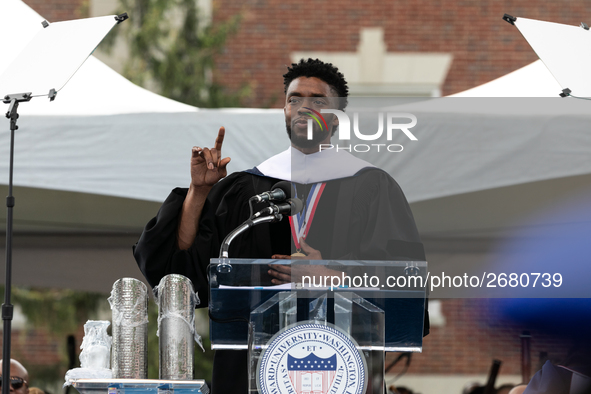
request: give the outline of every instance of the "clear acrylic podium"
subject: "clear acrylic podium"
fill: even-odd
[[[209,269],[210,295],[209,301],[210,319],[210,336],[213,349],[248,349],[249,355],[250,393],[258,393],[256,385],[260,360],[265,350],[276,335],[291,327],[311,323],[331,326],[343,333],[353,342],[365,360],[367,393],[383,393],[384,363],[384,351],[421,352],[425,309],[425,282],[427,275],[427,263],[423,261],[365,261],[233,259],[212,259]],[[292,283],[273,285],[269,274],[270,264],[290,265]]]

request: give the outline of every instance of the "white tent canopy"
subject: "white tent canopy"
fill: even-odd
[[[468,90],[454,94],[448,97],[499,97],[503,98],[508,97],[557,97],[562,90],[558,83],[541,60],[537,60],[530,64],[494,80]]]

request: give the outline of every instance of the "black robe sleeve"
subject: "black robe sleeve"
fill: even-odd
[[[200,300],[200,307],[207,307],[209,293],[207,277],[207,269],[211,258],[218,257],[221,244],[226,235],[249,217],[248,199],[258,193],[269,190],[277,180],[241,172],[232,174],[221,181],[212,188],[205,203],[200,220],[198,234],[192,246],[186,250],[179,250],[177,243],[177,233],[182,206],[188,189],[175,188],[162,205],[156,217],[148,222],[139,240],[133,248],[134,256],[140,269],[152,287],[156,286],[164,275],[174,273],[184,275],[192,281]],[[285,228],[285,222],[278,228],[279,222],[266,226],[258,226],[241,235],[230,247],[230,256],[244,258],[269,258],[274,253],[289,254],[289,227]]]
[[[163,204],[155,217],[148,222],[139,240],[133,247],[133,253],[139,267],[151,287],[156,287],[161,279],[168,274],[175,273],[183,275],[191,279],[200,301],[200,306],[207,306],[207,283],[205,273],[205,267],[202,262],[195,258],[191,250],[179,250],[177,244],[177,232],[182,206],[187,193],[187,189],[176,188],[172,191]]]

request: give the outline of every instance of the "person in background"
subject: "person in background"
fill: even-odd
[[[11,386],[10,393],[29,394],[29,376],[27,371],[21,363],[11,358],[10,363],[10,375],[9,379],[6,379],[2,376],[0,376],[0,387],[9,381]],[[0,367],[1,369],[3,360],[0,360]]]
[[[496,389],[496,394],[509,394],[511,391],[515,386],[516,385],[510,384],[505,384],[503,385],[502,385]]]

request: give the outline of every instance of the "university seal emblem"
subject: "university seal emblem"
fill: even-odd
[[[365,358],[357,349],[355,343],[346,334],[332,326],[310,323],[299,323],[285,329],[277,334],[269,343],[259,360],[257,385],[260,394],[364,394],[367,380]]]

